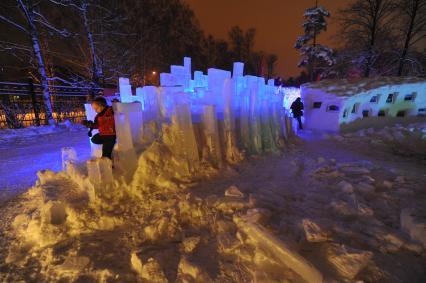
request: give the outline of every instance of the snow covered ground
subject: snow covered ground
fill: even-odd
[[[69,146],[75,147],[82,159],[88,159],[90,155],[90,147],[87,135],[87,130],[80,126],[65,123],[55,127],[31,127],[22,129],[10,130],[11,129],[0,130],[0,204],[5,201],[34,185],[37,178],[36,171],[47,169],[55,171],[61,170],[61,148]]]
[[[424,125],[414,125],[407,129],[396,127],[379,130],[364,130],[356,133],[340,135],[327,135],[305,132],[300,133],[301,139],[293,139],[283,154],[250,158],[235,166],[190,180],[178,180],[173,187],[168,181],[158,178],[155,182],[167,185],[160,189],[151,185],[138,188],[124,187],[110,195],[101,203],[93,203],[87,195],[79,190],[77,184],[65,174],[43,173],[36,187],[3,206],[0,215],[0,280],[7,282],[28,281],[115,282],[319,282],[353,282],[360,279],[366,282],[422,282],[426,276],[425,238],[426,168],[423,157]],[[40,150],[42,141],[57,145],[58,161],[61,147],[74,143],[84,149],[85,132],[64,132],[60,139],[55,133],[42,137],[32,150],[28,144],[26,152]],[[149,156],[142,164],[149,164],[157,157]],[[49,156],[54,156],[53,151],[45,152]],[[394,151],[396,143],[401,150]],[[60,164],[52,162],[53,169]],[[149,166],[137,170],[149,170]]]

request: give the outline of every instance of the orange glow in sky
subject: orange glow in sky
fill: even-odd
[[[215,38],[226,39],[228,32],[232,26],[238,25],[244,29],[252,27],[256,28],[257,32],[256,36],[255,49],[277,54],[279,58],[276,70],[277,74],[285,77],[292,76],[296,76],[300,73],[301,69],[297,67],[299,56],[298,51],[293,47],[298,36],[303,34],[302,26],[304,9],[315,6],[315,0],[185,0],[194,11],[205,34],[212,34]],[[337,34],[338,26],[336,19],[337,11],[348,3],[348,0],[319,0],[319,5],[322,5],[331,12],[331,16],[328,20],[329,26],[328,31],[322,34],[319,38],[319,43],[333,47],[338,45],[335,35]]]

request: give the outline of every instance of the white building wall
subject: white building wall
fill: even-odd
[[[301,95],[304,105],[304,111],[305,123],[304,127],[307,129],[313,129],[335,131],[339,131],[339,119],[342,107],[344,102],[344,98],[335,96],[327,93],[320,90],[312,89],[303,89],[302,85]]]
[[[347,98],[343,107],[342,112],[341,123],[349,123],[355,120],[362,118],[366,115],[370,117],[375,117],[380,118],[380,115],[396,117],[397,115],[412,116],[416,116],[423,111],[418,110],[426,108],[426,82],[422,83],[413,83],[401,85],[396,85],[386,86],[367,91],[351,97]],[[406,100],[410,95],[415,98],[411,100]],[[394,95],[392,99],[388,100],[390,94]],[[376,97],[375,101],[371,98]],[[346,109],[346,115],[343,114]],[[352,113],[354,109],[356,113]]]
[[[313,129],[337,131],[342,123],[349,123],[366,116],[381,118],[380,115],[396,117],[399,115],[410,116],[424,115],[426,111],[426,82],[421,82],[401,84],[389,85],[361,92],[352,96],[337,96],[320,89],[301,87],[301,96],[305,106],[305,127],[309,129]],[[413,96],[415,99],[407,100],[408,96]],[[321,103],[321,105],[318,109],[318,104],[315,107],[314,103]],[[338,108],[330,109],[331,104]],[[390,94],[392,94],[392,99],[388,100]],[[377,99],[372,100],[373,96]]]

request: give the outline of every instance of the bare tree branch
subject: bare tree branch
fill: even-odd
[[[4,20],[3,21],[8,23],[12,25],[20,30],[26,32],[24,33],[28,33],[28,30],[21,25],[13,21],[2,15],[0,15],[0,20]]]

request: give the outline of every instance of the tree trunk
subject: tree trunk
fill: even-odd
[[[412,8],[410,22],[409,27],[407,32],[403,49],[401,55],[399,59],[398,76],[402,76],[403,69],[405,61],[406,56],[408,52],[409,45],[411,40],[412,34],[413,29],[417,12],[418,8],[419,1],[417,0],[413,0],[414,4]]]
[[[376,0],[375,5],[375,7],[372,7],[373,19],[372,25],[370,31],[370,35],[371,37],[370,42],[368,48],[366,62],[365,64],[364,77],[368,78],[370,74],[372,62],[372,59],[375,45],[377,28],[378,22],[379,13],[381,8],[382,3],[380,0]],[[374,4],[369,4],[372,5]]]
[[[87,3],[84,3],[82,7],[81,14],[82,12],[83,21],[85,29],[90,50],[90,55],[92,62],[92,67],[91,65],[92,71],[92,80],[91,89],[89,94],[90,98],[94,98],[95,94],[95,88],[99,87],[99,80],[101,76],[98,65],[95,49],[93,37],[93,35],[90,29],[87,13],[88,11],[88,7]]]
[[[316,58],[315,56],[311,56],[311,57],[309,60],[310,64],[309,71],[309,77],[311,82],[315,81],[316,80],[315,76],[316,62]],[[316,44],[316,39],[317,35],[316,28],[314,28],[313,45],[312,45],[315,50]],[[316,0],[315,4],[315,8],[319,7],[318,6],[318,0]]]
[[[45,106],[45,112],[46,120],[49,125],[55,124],[52,113],[52,108],[50,92],[49,91],[48,78],[44,61],[41,52],[40,44],[38,36],[38,32],[34,21],[34,17],[32,4],[30,0],[28,0],[26,5],[20,0],[19,3],[20,7],[26,18],[28,23],[30,36],[31,41],[34,55],[38,64],[38,69],[40,76],[43,93],[43,102]]]
[[[369,49],[365,65],[364,73],[364,77],[367,78],[369,77],[371,68],[371,55],[372,51],[370,50]]]

